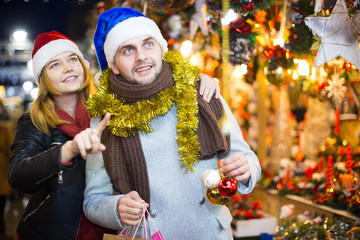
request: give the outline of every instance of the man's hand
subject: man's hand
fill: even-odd
[[[221,165],[220,171],[223,173],[226,173],[237,181],[244,181],[246,180],[251,176],[248,160],[241,152],[238,152],[220,161]]]
[[[220,88],[219,83],[216,79],[212,78],[207,75],[200,73],[200,95],[202,95],[204,100],[208,102],[210,101],[215,91],[215,94],[216,92],[215,98],[219,98],[220,94]]]
[[[143,212],[143,206],[148,207],[149,205],[139,196],[138,192],[134,191],[131,192],[121,197],[118,202],[117,207],[121,222],[128,225],[135,226],[138,224],[141,219]]]

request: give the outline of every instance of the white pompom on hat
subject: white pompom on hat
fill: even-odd
[[[32,65],[35,82],[39,85],[39,77],[42,70],[51,59],[60,54],[66,52],[72,52],[79,56],[79,57],[84,58],[78,46],[74,41],[62,34],[56,31],[51,31],[51,32],[39,34],[36,39],[34,45],[32,53]]]

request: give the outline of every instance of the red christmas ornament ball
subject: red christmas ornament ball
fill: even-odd
[[[221,179],[218,185],[218,190],[220,194],[224,197],[228,197],[228,198],[236,194],[238,185],[237,186],[237,182],[233,179],[229,177],[224,177],[226,178]]]

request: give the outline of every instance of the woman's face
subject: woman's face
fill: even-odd
[[[51,84],[57,91],[60,95],[65,95],[77,93],[84,81],[84,70],[82,65],[77,55],[71,52],[65,52],[56,56],[49,61],[45,67],[46,69],[47,76]]]

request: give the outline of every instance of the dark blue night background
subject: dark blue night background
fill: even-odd
[[[96,0],[36,0],[0,0],[0,41],[7,40],[14,31],[20,29],[27,31],[29,39],[35,39],[39,33],[55,30],[65,34],[69,36],[75,40],[79,40],[83,38],[90,24],[89,23],[90,12],[94,9],[97,2]]]

